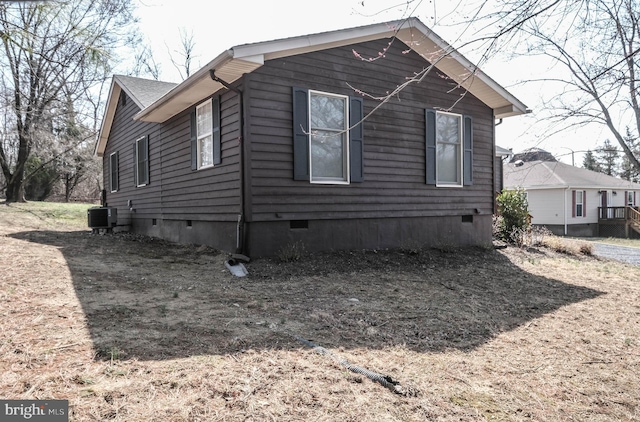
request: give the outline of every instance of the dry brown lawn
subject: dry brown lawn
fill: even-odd
[[[550,421],[639,421],[640,415],[640,268],[594,258],[562,255],[543,249],[480,249],[401,251],[363,251],[320,254],[290,263],[259,259],[247,265],[250,276],[237,279],[223,266],[227,256],[205,247],[178,245],[128,234],[92,235],[89,230],[23,204],[0,206],[0,399],[68,399],[72,421]],[[398,383],[394,391],[346,368],[343,361],[383,375]],[[328,351],[313,349],[299,339],[309,340]]]

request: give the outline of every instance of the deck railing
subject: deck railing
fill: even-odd
[[[598,207],[598,218],[601,220],[627,220],[627,211],[626,211],[628,207]]]
[[[638,210],[631,207],[628,207],[628,218],[632,223],[636,225],[636,227],[640,227],[640,213]]]

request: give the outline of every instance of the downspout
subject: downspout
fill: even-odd
[[[221,79],[215,75],[215,70],[211,69],[209,72],[211,79],[219,83],[229,90],[234,92],[238,95],[239,107],[239,168],[240,198],[240,213],[238,217],[236,233],[236,253],[246,257],[246,243],[245,239],[246,231],[246,220],[245,222],[246,208],[244,174],[245,163],[244,144],[244,128],[245,124],[244,113],[244,104],[243,91]]]
[[[565,190],[564,199],[564,208],[563,212],[564,216],[564,236],[567,236],[568,232],[568,227],[567,206],[567,197],[570,191],[570,186],[567,186]]]

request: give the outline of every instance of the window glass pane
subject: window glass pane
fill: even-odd
[[[314,130],[311,136],[311,161],[312,178],[328,178],[341,180],[345,180],[345,161],[343,157],[344,135],[326,131]]]
[[[345,130],[345,101],[346,99],[319,95],[311,95],[310,104],[311,128]]]
[[[583,201],[583,192],[581,191],[576,191],[576,202],[581,204]]]
[[[452,144],[437,144],[437,175],[439,183],[460,183],[460,159],[459,146]]]
[[[198,137],[208,133],[212,132],[212,107],[210,101],[197,109],[197,127]]]
[[[436,136],[438,142],[453,143],[460,144],[460,116],[448,115],[439,113],[437,116],[436,131],[437,129]]]
[[[213,164],[213,140],[211,134],[205,137],[198,140],[199,144],[200,162],[199,168],[200,167],[208,166]]]

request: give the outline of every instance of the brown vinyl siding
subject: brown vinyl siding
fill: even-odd
[[[221,137],[222,163],[213,167],[195,171],[191,169],[190,128],[190,114],[192,107],[163,124],[134,121],[133,116],[140,111],[133,101],[128,100],[125,107],[118,106],[104,156],[104,180],[108,180],[108,157],[112,152],[119,151],[120,189],[116,193],[107,192],[108,205],[118,207],[119,220],[125,223],[135,223],[135,219],[148,219],[152,218],[203,221],[236,221],[240,211],[238,166],[239,154],[239,119],[237,94],[225,91],[222,95],[221,110],[222,128]],[[134,184],[134,141],[143,135],[149,135],[150,181],[148,185],[136,188]],[[129,212],[126,200],[132,200],[135,212]]]
[[[166,126],[180,128],[173,133],[167,131],[167,138],[163,141],[164,147],[162,166],[164,170],[161,202],[163,206],[163,219],[187,219],[199,221],[235,221],[239,212],[238,143],[239,132],[238,103],[237,95],[232,92],[223,92],[221,100],[221,143],[222,163],[213,167],[197,170],[191,170],[190,129],[190,114],[192,107],[167,122]]]
[[[131,224],[131,218],[155,218],[160,213],[157,201],[161,187],[161,169],[153,163],[159,162],[161,153],[160,142],[162,129],[159,124],[138,122],[133,120],[133,116],[141,110],[129,97],[124,106],[119,100],[112,127],[103,158],[105,180],[109,180],[109,156],[114,152],[118,152],[119,158],[119,188],[117,192],[111,192],[107,189],[107,202],[109,206],[118,207],[118,224]],[[147,135],[149,136],[149,158],[150,168],[148,185],[141,187],[136,187],[135,176],[135,140]],[[127,205],[128,200],[133,201],[133,207],[136,211],[132,213]],[[121,95],[125,95],[123,91]]]
[[[384,95],[426,65],[425,61],[414,52],[402,53],[408,48],[396,40],[383,59],[372,62],[364,62],[354,57],[352,47],[365,57],[375,57],[388,44],[384,39],[355,46],[350,46],[268,61],[251,75],[248,81],[250,96],[249,132],[251,152],[252,221],[258,221],[444,216],[473,214],[476,208],[490,215],[493,205],[493,111],[469,93],[460,99],[461,91],[434,69],[422,83],[411,85],[367,119],[364,124],[364,182],[347,185],[319,185],[293,179],[292,118],[292,87],[296,86],[343,95],[356,95],[347,83],[373,95]],[[441,188],[425,184],[425,108],[449,108],[455,104],[451,112],[473,116],[474,144],[473,185],[457,188]],[[367,114],[378,104],[375,100],[364,98],[364,110]]]

